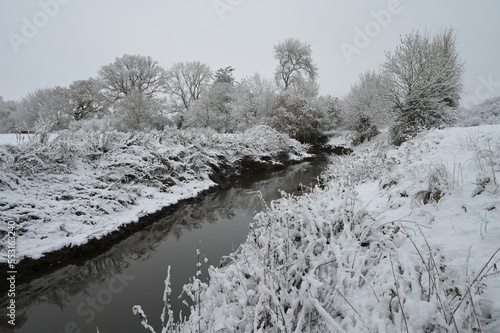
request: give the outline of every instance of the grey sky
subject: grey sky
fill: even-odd
[[[452,26],[457,30],[460,54],[467,64],[465,77],[466,91],[464,95],[468,102],[500,95],[500,45],[497,38],[500,33],[500,0],[469,1],[391,0],[353,1],[323,0],[106,0],[0,0],[0,97],[17,100],[32,90],[58,85],[67,86],[75,80],[96,77],[98,69],[124,54],[150,55],[165,68],[169,68],[173,62],[198,60],[208,64],[215,70],[221,67],[234,66],[237,80],[259,71],[263,76],[271,78],[274,70],[273,45],[291,36],[311,44],[315,61],[319,68],[320,93],[341,96],[346,94],[361,72],[377,68],[385,59],[384,52],[394,49],[398,44],[400,35],[416,30],[433,32]],[[341,45],[352,51],[346,56]],[[367,34],[367,38],[360,37],[359,30]]]

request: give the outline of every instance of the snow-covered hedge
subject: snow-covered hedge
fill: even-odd
[[[306,152],[307,147],[266,126],[260,126],[239,134],[218,134],[214,131],[201,129],[179,130],[172,128],[160,131],[125,133],[89,127],[65,131],[47,141],[29,140],[24,144],[0,146],[0,220],[16,222],[18,260],[26,257],[39,258],[42,254],[67,246],[84,244],[90,238],[99,238],[123,225],[185,198],[193,197],[216,184],[210,178],[215,171],[229,166],[237,168],[238,163],[247,156],[270,163],[279,164],[285,154],[289,160],[298,160],[309,156]],[[6,246],[7,226],[3,225],[0,231],[1,246]],[[6,262],[6,251],[0,251],[0,262]]]
[[[500,328],[500,275],[497,270],[500,259],[500,203],[499,199],[500,149],[500,125],[469,128],[453,128],[425,133],[395,149],[387,146],[373,143],[338,161],[325,174],[322,184],[300,198],[285,195],[266,211],[257,215],[245,243],[225,261],[227,265],[219,268],[211,267],[209,284],[195,278],[183,289],[192,301],[190,317],[184,322],[175,324],[171,318],[164,317],[167,331],[197,332],[498,332]],[[144,312],[137,305],[134,309],[149,330]],[[166,314],[172,314],[168,306],[168,277],[165,296]]]

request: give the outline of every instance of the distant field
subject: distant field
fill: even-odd
[[[29,142],[29,134],[20,134],[22,135],[14,134],[0,134],[0,145],[4,145],[8,144],[15,145],[19,144],[23,142]]]
[[[11,134],[0,134],[0,145],[17,145],[27,143],[34,139],[35,135],[36,134],[15,134],[9,133]],[[53,140],[57,135],[58,134],[50,134],[49,137],[49,141]]]

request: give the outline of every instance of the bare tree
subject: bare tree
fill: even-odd
[[[167,92],[166,83],[166,71],[155,61],[150,57],[135,55],[124,55],[108,65],[102,67],[99,72],[100,78],[104,85],[104,90],[107,100],[113,106],[113,110],[117,112],[117,117],[123,121],[129,129],[138,129],[145,128],[152,118],[160,115],[163,107],[163,100],[162,95]]]
[[[167,92],[170,96],[170,105],[174,112],[178,112],[178,126],[181,127],[184,121],[184,114],[190,107],[193,102],[199,99],[202,92],[210,82],[212,76],[212,72],[209,66],[198,61],[191,62],[180,62],[176,63],[167,71],[166,78],[166,88]]]
[[[113,63],[103,66],[99,72],[100,78],[105,86],[110,102],[114,102],[130,93],[132,91],[142,93],[145,97],[153,98],[165,91],[165,71],[158,63],[149,56],[131,55],[125,55],[115,59]]]
[[[292,86],[298,86],[305,81],[315,81],[318,75],[318,69],[312,60],[312,51],[310,45],[301,42],[300,40],[292,38],[288,38],[274,46],[274,56],[278,63],[275,73],[275,77],[277,84],[285,90]]]
[[[199,99],[201,93],[208,84],[212,76],[211,70],[209,66],[197,61],[192,62],[180,62],[176,63],[167,71],[166,84],[167,92],[181,103],[184,109],[188,109],[193,101]]]

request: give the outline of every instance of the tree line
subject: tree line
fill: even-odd
[[[157,129],[173,126],[178,128],[207,127],[226,133],[244,130],[256,125],[268,125],[302,142],[317,143],[324,141],[326,132],[335,129],[348,129],[354,133],[354,143],[360,143],[371,138],[381,130],[389,128],[393,143],[400,144],[423,129],[443,125],[452,118],[453,111],[459,104],[464,66],[458,56],[455,32],[450,28],[433,35],[414,32],[401,37],[401,44],[392,52],[387,52],[385,61],[378,70],[364,73],[345,97],[319,96],[318,74],[319,70],[313,60],[311,46],[294,38],[288,38],[274,46],[275,72],[272,80],[257,74],[236,81],[233,67],[229,66],[213,71],[210,66],[199,61],[179,62],[164,70],[151,56],[124,55],[101,67],[96,77],[72,82],[68,87],[55,87],[39,89],[29,93],[19,101],[4,101],[0,96],[0,132],[12,132],[55,131],[68,128],[71,123],[83,121],[105,121],[116,129],[121,131]]]

